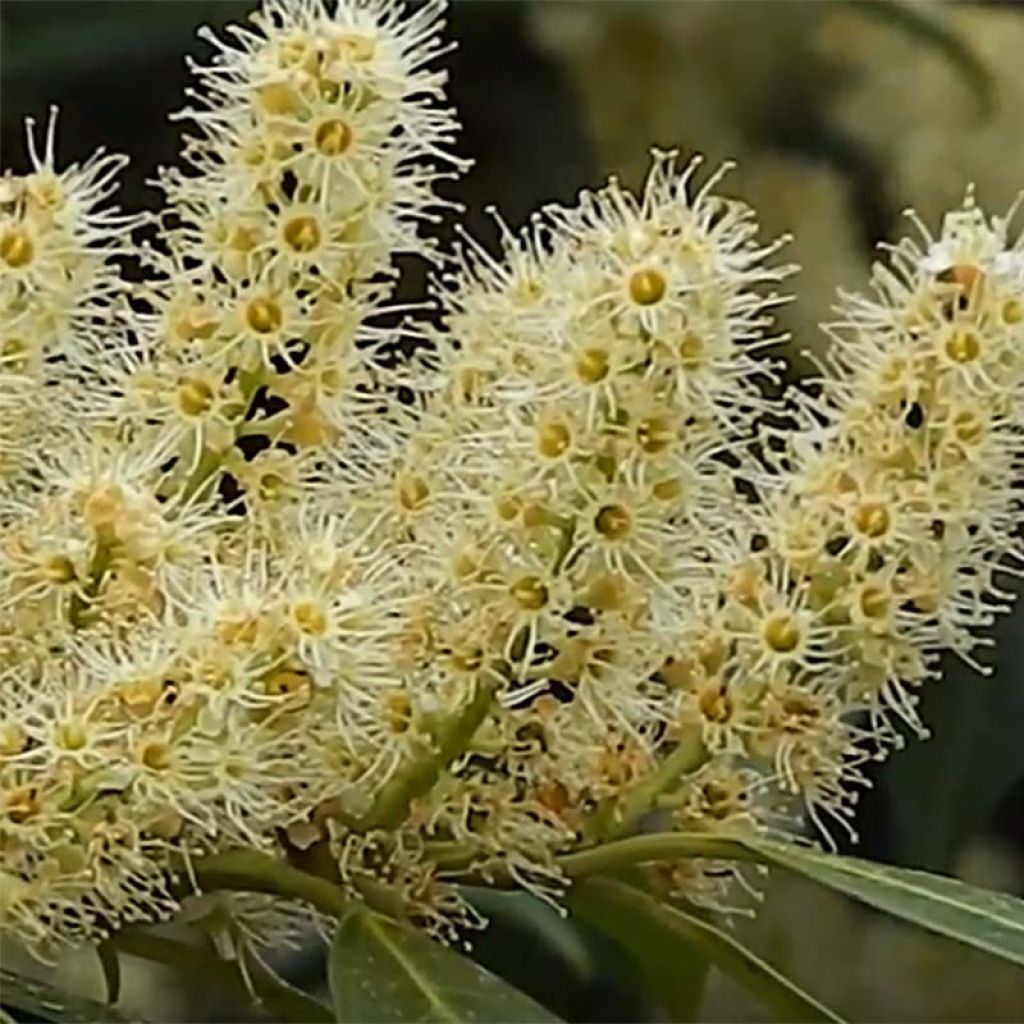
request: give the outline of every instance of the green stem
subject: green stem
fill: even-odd
[[[193,862],[192,873],[200,889],[204,891],[222,889],[266,893],[303,900],[327,915],[340,918],[349,908],[349,901],[342,890],[331,882],[291,866],[271,855],[255,850],[237,849],[199,858]],[[187,895],[190,889],[182,871],[176,891],[178,895]]]
[[[183,485],[181,497],[186,502],[194,496],[217,470],[223,461],[222,453],[209,449],[204,449],[192,473]]]
[[[79,629],[84,625],[88,608],[98,595],[102,580],[111,564],[111,545],[106,539],[99,539],[89,569],[89,575],[81,593],[73,593],[68,610],[70,626],[74,629]]]
[[[741,839],[698,833],[660,833],[634,836],[606,843],[559,857],[557,863],[567,876],[574,879],[601,873],[613,872],[632,865],[662,861],[672,861],[697,857],[762,863],[765,859],[757,851],[744,845]]]
[[[207,977],[213,976],[219,985],[232,990],[238,995],[248,999],[250,993],[244,979],[236,966],[214,955],[207,949],[184,942],[127,928],[109,939],[112,946],[127,954],[165,965],[179,971],[186,971]],[[253,991],[260,1003],[277,1018],[289,1021],[327,1022],[335,1019],[325,1006],[279,978],[256,961],[247,961],[247,968]]]
[[[649,774],[639,780],[620,797],[599,809],[588,824],[588,838],[603,840],[615,839],[635,829],[644,817],[656,804],[658,797],[674,788],[681,779],[695,771],[707,761],[709,754],[702,741],[699,731],[694,730],[683,737],[673,751]]]
[[[479,681],[471,698],[465,705],[439,723],[433,734],[434,746],[424,750],[404,765],[400,766],[378,793],[369,811],[355,822],[360,831],[398,828],[406,818],[413,800],[427,794],[438,781],[442,773],[468,746],[473,736],[490,710],[494,687]]]

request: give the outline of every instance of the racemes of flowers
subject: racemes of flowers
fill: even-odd
[[[1007,599],[994,577],[1017,568],[1024,334],[1024,256],[1005,219],[984,217],[970,196],[933,237],[923,226],[876,267],[869,295],[842,295],[829,358],[814,381],[786,388],[770,317],[787,274],[744,203],[717,194],[721,175],[658,153],[639,197],[613,182],[512,232],[499,220],[500,253],[469,240],[443,255],[428,235],[445,206],[433,187],[466,167],[451,151],[457,123],[444,105],[440,1],[408,9],[393,0],[267,0],[248,26],[214,37],[211,63],[195,66],[181,168],[162,172],[160,216],[124,216],[107,204],[123,159],[102,155],[58,171],[52,118],[40,154],[30,125],[30,172],[0,179],[0,928],[39,953],[175,914],[206,859],[243,846],[313,871],[446,937],[482,922],[458,889],[461,880],[519,885],[556,899],[567,883],[565,858],[639,831],[652,816],[683,835],[800,837],[805,818],[824,836],[848,824],[864,766],[923,729],[915,706],[944,649],[968,658]],[[668,891],[714,908],[734,906],[746,881],[732,862],[689,858],[657,869]],[[435,261],[434,309],[395,327],[395,255]],[[232,899],[244,934],[266,943],[308,913],[300,903]],[[142,261],[142,283],[121,275],[126,256]]]

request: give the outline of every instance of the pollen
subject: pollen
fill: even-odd
[[[24,267],[33,260],[35,253],[35,247],[28,233],[18,228],[9,228],[0,238],[0,257],[11,269],[18,269]]]
[[[672,443],[674,439],[674,433],[670,422],[665,417],[650,417],[640,421],[635,428],[635,437],[640,448],[647,454],[657,454],[667,449]]]
[[[542,580],[536,576],[528,575],[520,578],[512,585],[511,592],[513,599],[520,608],[529,611],[539,611],[547,605],[549,600],[549,590]]]
[[[945,343],[945,351],[949,358],[957,363],[968,363],[977,360],[982,350],[981,342],[977,334],[972,331],[960,330],[953,333]]]
[[[575,361],[575,369],[578,377],[587,384],[597,384],[608,376],[610,363],[609,354],[604,349],[593,347],[588,347],[579,352]]]
[[[594,518],[594,530],[607,540],[614,541],[622,540],[630,533],[632,525],[631,517],[627,509],[617,504],[610,504],[600,508]]]
[[[175,395],[178,407],[188,418],[199,418],[209,412],[213,405],[214,399],[214,392],[211,386],[200,378],[188,378],[179,385]]]
[[[317,150],[325,156],[332,157],[341,155],[352,145],[352,130],[344,121],[337,119],[331,119],[320,123],[316,130],[314,139]]]
[[[156,739],[144,742],[138,752],[138,759],[146,767],[155,772],[164,772],[171,766],[173,760],[172,749],[165,741]]]
[[[55,584],[67,584],[75,580],[77,575],[74,564],[70,558],[64,555],[54,555],[47,560],[43,567],[43,572],[46,579]]]
[[[714,685],[704,689],[701,693],[697,703],[701,714],[707,720],[716,724],[724,724],[732,719],[734,711],[734,705],[725,685]]]
[[[572,434],[566,425],[557,422],[544,425],[538,433],[538,449],[543,456],[553,459],[557,458],[564,454],[570,446],[572,439]]]
[[[858,601],[860,611],[866,618],[874,620],[885,619],[891,607],[891,596],[885,588],[870,583],[862,589]]]
[[[329,620],[319,603],[308,599],[294,602],[289,609],[291,619],[301,633],[313,637],[322,637],[327,633]]]
[[[795,616],[788,612],[784,611],[773,615],[766,620],[762,628],[762,636],[767,647],[776,654],[791,654],[800,646],[803,636],[801,625]]]
[[[409,512],[413,512],[423,507],[430,496],[430,489],[427,483],[419,476],[408,476],[401,480],[398,487],[398,495],[401,506]]]
[[[872,539],[877,539],[887,535],[891,525],[891,516],[885,505],[879,502],[866,502],[859,505],[854,512],[853,519],[854,526],[862,534]]]
[[[678,350],[680,362],[684,369],[695,370],[699,368],[703,360],[706,346],[703,338],[694,331],[687,331],[683,338],[679,343]]]
[[[663,274],[658,270],[651,268],[637,270],[631,276],[629,282],[629,296],[637,305],[650,306],[657,304],[664,298],[667,290],[667,283]]]
[[[480,646],[470,645],[460,649],[453,650],[450,656],[450,660],[453,667],[460,672],[472,673],[478,671],[484,663],[484,651]]]
[[[974,412],[961,412],[956,415],[953,421],[953,431],[956,438],[962,443],[972,445],[977,444],[983,437],[985,432],[984,423]]]
[[[321,231],[316,219],[309,215],[302,215],[291,219],[285,224],[282,234],[286,244],[296,253],[310,253],[319,247],[321,239]]]
[[[54,742],[60,748],[72,752],[80,750],[85,747],[88,739],[86,731],[82,727],[80,723],[74,722],[66,722],[58,725],[54,731]]]
[[[260,334],[268,334],[280,329],[284,319],[283,312],[279,304],[275,300],[264,298],[257,298],[250,301],[245,307],[245,320],[249,327],[254,331]]]
[[[1014,298],[1004,302],[1001,309],[1001,317],[1004,323],[1011,325],[1018,325],[1024,318],[1024,303]]]

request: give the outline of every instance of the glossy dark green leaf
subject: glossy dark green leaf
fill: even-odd
[[[1024,901],[1009,895],[969,885],[953,878],[926,872],[880,864],[857,858],[826,854],[788,844],[745,841],[742,845],[767,863],[777,865],[870,905],[889,914],[970,945],[1020,965],[1024,965]]]
[[[131,1019],[118,1014],[102,1003],[64,992],[47,982],[0,967],[0,1004],[11,1010],[27,1013],[35,1018],[60,1024],[105,1024],[109,1022],[121,1022]]]
[[[569,895],[570,909],[636,951],[673,1021],[696,1020],[702,989],[702,966],[709,961],[732,977],[775,1011],[779,1020],[789,1022],[837,1022],[841,1018],[704,916],[661,902],[632,885],[604,878],[594,878],[575,884]]]
[[[468,958],[430,939],[423,933],[358,906],[343,917],[331,949],[328,967],[328,978],[337,1020],[362,1024],[396,1022],[426,1024],[527,1024],[557,1021],[554,1015]]]

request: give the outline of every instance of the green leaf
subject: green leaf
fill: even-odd
[[[631,865],[696,857],[758,862],[777,866],[811,879],[894,916],[993,954],[1016,964],[1024,965],[1024,902],[1016,897],[973,886],[949,877],[811,850],[792,843],[779,843],[748,837],[664,833],[633,836],[559,858],[559,863],[570,877],[579,878],[616,871]]]
[[[845,4],[861,15],[891,26],[923,44],[936,50],[957,70],[972,93],[981,117],[990,116],[994,105],[994,89],[992,75],[988,67],[961,36],[946,24],[942,16],[930,8],[934,6],[905,0],[842,0]]]
[[[65,992],[47,982],[0,967],[0,1003],[9,1008],[26,1013],[45,1021],[57,1022],[61,1024],[105,1024],[129,1019],[119,1015],[102,1003]]]
[[[646,915],[631,908],[623,908],[600,894],[600,880],[575,886],[568,896],[567,902],[574,916],[588,923],[631,954],[644,974],[645,989],[673,1023],[696,1021],[701,1007],[709,964],[707,957],[695,945],[680,951],[678,941],[666,942],[663,933],[651,927]]]
[[[106,988],[108,1005],[113,1006],[119,1001],[121,987],[121,979],[120,962],[117,950],[109,941],[103,941],[97,945],[96,950],[104,980]]]
[[[160,964],[188,977],[196,984],[232,992],[243,1005],[255,997],[259,1004],[274,1020],[294,1022],[298,1024],[325,1024],[334,1018],[326,1006],[285,981],[254,957],[246,958],[248,984],[242,974],[239,962],[221,959],[213,950],[192,943],[155,934],[139,927],[130,927],[115,934],[110,940],[121,952]]]
[[[1015,685],[1014,672],[1019,672],[1021,659],[1011,640],[1012,631],[1020,624],[1008,616],[994,630],[996,645],[992,663],[996,670],[994,677],[980,681],[967,667],[953,663],[943,673],[942,685],[924,689],[921,708],[923,718],[939,742],[912,742],[881,772],[873,800],[880,802],[885,820],[885,851],[888,859],[931,871],[947,872],[963,844],[988,828],[998,807],[1018,780],[1024,779],[1024,745],[1019,742],[1020,724],[1024,719],[1024,686]]]
[[[969,885],[952,878],[921,871],[880,864],[857,858],[820,853],[795,846],[750,840],[740,843],[763,861],[801,875],[894,916],[1024,966],[1024,901],[1012,896]]]
[[[697,913],[665,904],[633,886],[605,878],[594,878],[575,884],[567,897],[571,910],[628,946],[646,967],[673,1022],[695,1020],[702,991],[693,968],[695,955],[698,963],[711,961],[772,1008],[781,1020],[789,1022],[839,1022],[843,1020],[727,933]]]
[[[417,1022],[421,1024],[500,1024],[509,1022],[545,1024],[558,1020],[554,1015],[471,960],[443,946],[409,926],[391,920],[362,907],[355,907],[342,919],[328,960],[328,978],[337,1020],[359,1022]]]

